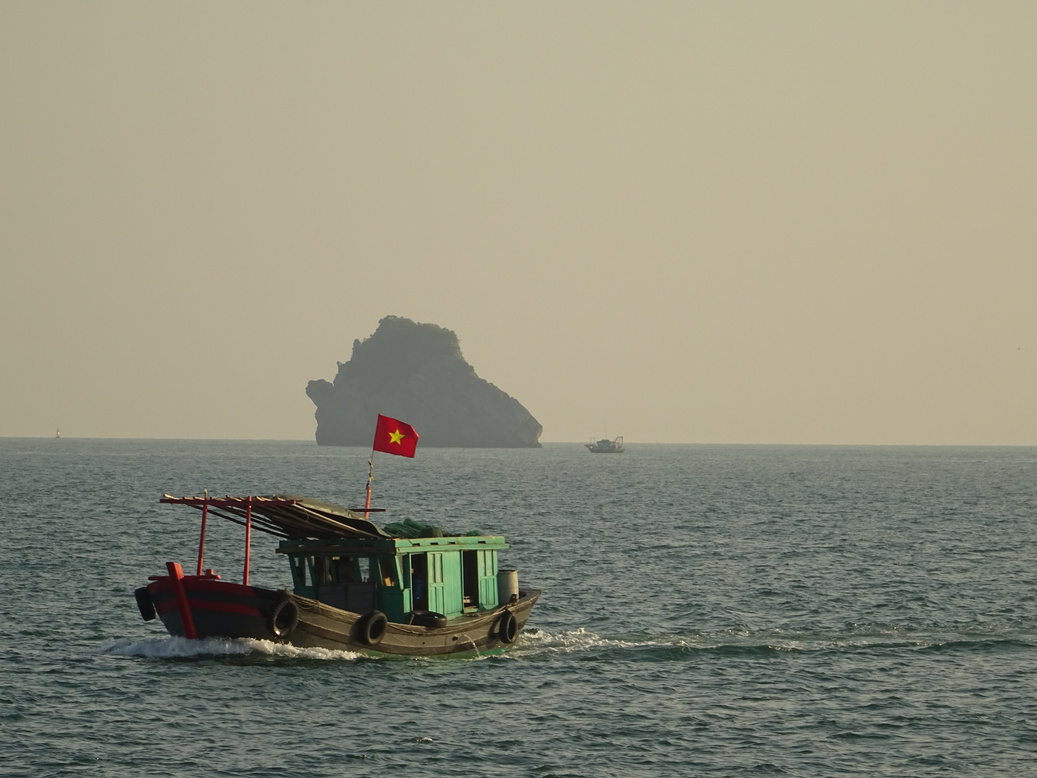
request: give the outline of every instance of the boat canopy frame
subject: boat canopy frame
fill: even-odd
[[[248,586],[252,527],[282,539],[277,553],[296,555],[304,554],[335,554],[391,556],[444,547],[471,549],[476,548],[501,550],[508,547],[503,537],[470,533],[464,536],[438,536],[426,538],[404,538],[387,532],[359,513],[335,504],[291,494],[236,497],[210,497],[207,492],[202,496],[175,497],[165,493],[159,503],[189,506],[201,511],[202,517],[198,551],[196,575],[202,576],[208,515],[212,514],[245,528],[245,542],[242,584]]]
[[[333,504],[290,494],[239,497],[227,496],[220,498],[210,497],[207,492],[201,497],[175,497],[165,493],[159,503],[185,505],[201,510],[202,516],[196,575],[202,576],[207,521],[209,513],[245,527],[245,546],[242,584],[247,586],[249,577],[251,536],[252,527],[285,540],[386,539],[391,536],[361,514]]]

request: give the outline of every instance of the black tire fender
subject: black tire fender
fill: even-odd
[[[139,611],[144,621],[149,621],[155,619],[157,614],[156,610],[147,587],[141,587],[135,590],[135,597]]]
[[[388,622],[387,618],[384,613],[376,610],[367,614],[360,619],[358,623],[359,636],[362,642],[369,646],[374,646],[379,644],[385,636]]]
[[[427,611],[416,611],[411,613],[411,619],[410,623],[415,626],[422,626],[431,629],[445,627],[448,621],[445,615],[437,612]]]
[[[284,639],[291,635],[298,625],[300,614],[298,606],[291,598],[285,596],[273,607],[268,616],[268,627],[271,633],[278,639]]]
[[[514,643],[518,636],[518,622],[513,612],[509,610],[504,610],[499,618],[497,631],[500,641],[506,644],[510,644]]]

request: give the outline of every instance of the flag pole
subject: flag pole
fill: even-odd
[[[369,475],[366,488],[366,500],[364,517],[369,519],[369,511],[370,513],[373,473],[373,468],[374,450],[373,448],[371,457],[369,460]]]

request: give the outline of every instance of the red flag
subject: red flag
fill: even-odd
[[[379,414],[373,446],[373,450],[413,458],[419,436],[412,426],[392,418],[383,416]]]

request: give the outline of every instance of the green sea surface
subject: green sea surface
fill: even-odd
[[[0,439],[0,773],[10,776],[614,776],[1019,776],[1037,773],[1037,571],[1037,448],[678,446],[628,444],[624,455],[593,456],[580,444],[549,444],[539,450],[420,449],[414,460],[378,456],[375,461],[374,501],[384,522],[409,519],[505,536],[512,545],[501,561],[544,593],[515,649],[506,655],[465,660],[385,660],[250,641],[188,641],[167,636],[158,621],[142,622],[132,592],[172,561],[195,565],[199,529],[197,513],[159,504],[161,495],[297,493],[351,507],[362,505],[370,451],[293,442]],[[244,534],[239,526],[210,522],[205,564],[232,581],[242,575]],[[281,588],[290,578],[271,537],[252,538],[250,582]]]

